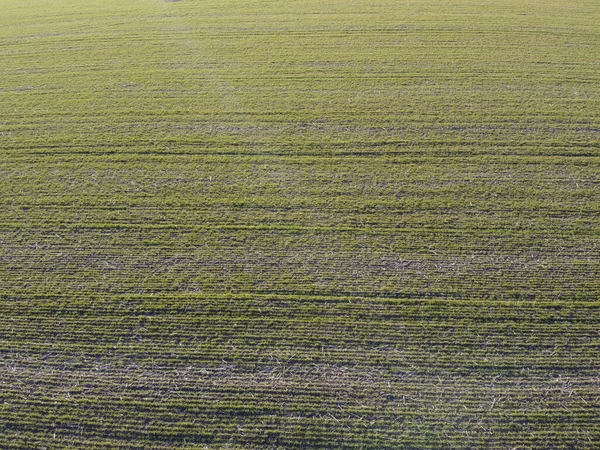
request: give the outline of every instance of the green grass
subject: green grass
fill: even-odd
[[[157,1],[0,0],[0,448],[138,448],[591,449],[600,448],[600,27],[600,4],[594,0],[415,0]]]

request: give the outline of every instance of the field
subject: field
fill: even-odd
[[[0,0],[0,449],[332,448],[365,449],[599,449],[600,443],[600,4],[597,0],[208,0],[158,1]]]

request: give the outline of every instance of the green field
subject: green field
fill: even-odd
[[[338,448],[359,449],[600,449],[600,2],[595,0],[149,0],[0,0],[0,449]]]

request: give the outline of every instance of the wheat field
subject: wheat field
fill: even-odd
[[[600,449],[600,3],[595,0],[206,0],[158,1],[0,0],[0,449],[202,449],[206,448],[489,449]]]

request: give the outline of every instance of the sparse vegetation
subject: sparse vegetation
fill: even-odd
[[[592,449],[600,447],[599,399],[600,255],[600,2],[589,0],[414,0],[168,1],[148,0],[90,2],[27,0],[1,3],[0,16],[0,448],[195,448]]]

